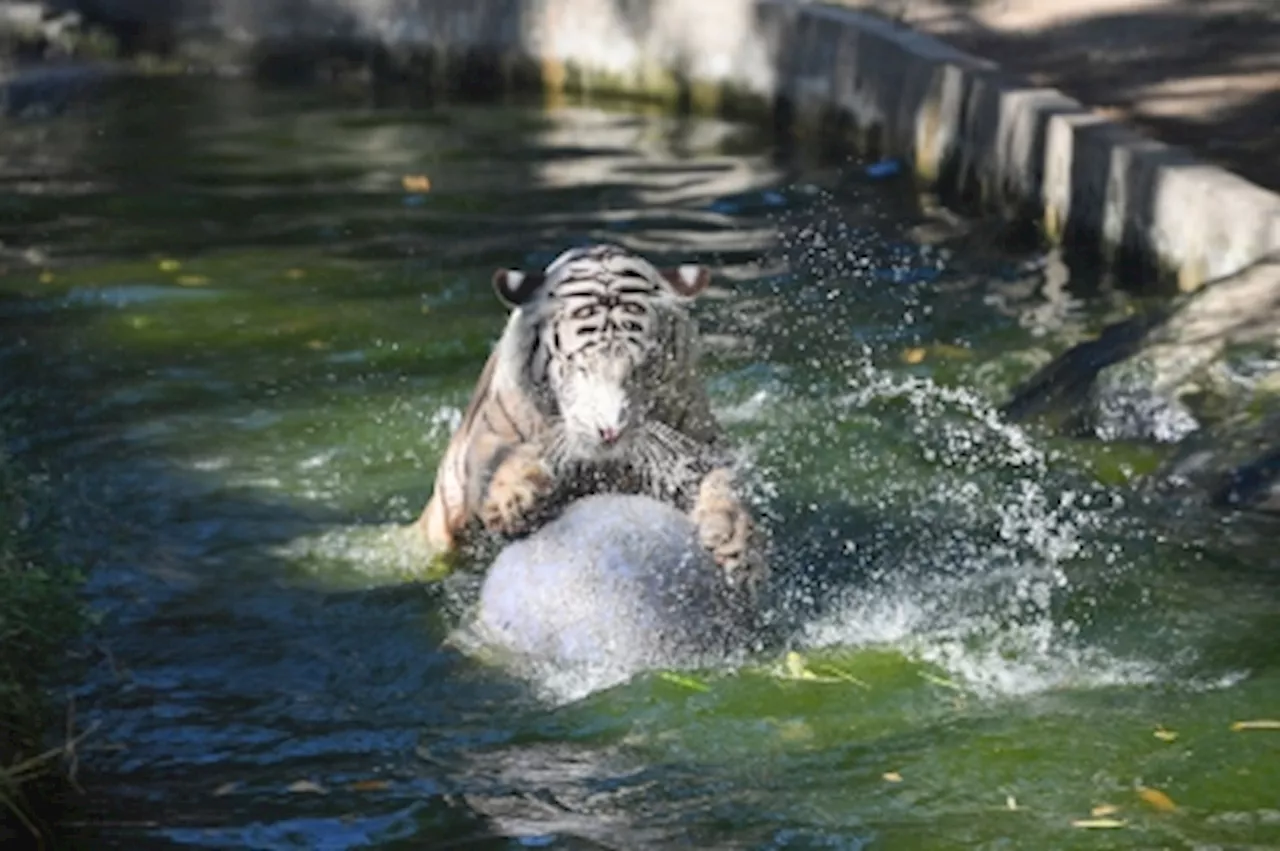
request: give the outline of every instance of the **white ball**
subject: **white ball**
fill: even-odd
[[[746,642],[748,615],[730,591],[716,565],[698,541],[696,529],[689,518],[668,504],[643,496],[594,495],[571,504],[564,513],[531,536],[509,544],[494,561],[485,578],[472,633],[484,643],[506,655],[540,666],[583,666],[611,671],[620,678],[648,669],[710,664],[722,660]]]

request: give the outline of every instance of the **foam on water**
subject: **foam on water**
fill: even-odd
[[[1113,522],[1122,500],[1101,487],[1056,479],[1051,455],[1024,430],[1002,420],[990,404],[970,388],[941,386],[928,379],[879,369],[864,361],[848,379],[846,392],[819,404],[822,418],[839,418],[901,401],[910,409],[914,449],[932,464],[935,474],[910,481],[879,474],[855,494],[842,481],[848,501],[867,500],[888,516],[909,504],[916,516],[901,518],[913,533],[910,545],[876,557],[851,530],[843,558],[851,569],[829,571],[819,587],[786,588],[786,574],[797,567],[785,529],[777,530],[783,593],[808,594],[826,600],[822,614],[795,624],[795,643],[805,649],[892,647],[915,659],[940,667],[969,689],[988,695],[1020,695],[1054,689],[1147,683],[1160,679],[1160,666],[1153,660],[1129,657],[1082,639],[1077,623],[1058,612],[1060,599],[1085,592],[1072,576],[1075,562],[1100,550],[1093,533]],[[393,525],[333,529],[289,543],[278,554],[317,573],[354,572],[366,583],[381,584],[421,575],[428,552],[404,527]],[[741,424],[766,426],[765,435],[740,447],[754,496],[767,504],[789,487],[786,470],[770,459],[771,431],[784,427],[789,419],[813,421],[815,412],[787,394],[759,391],[733,407],[728,418]],[[629,673],[602,661],[597,665],[545,666],[521,673],[544,698],[556,703],[573,701],[626,680]],[[453,409],[427,416],[445,426]],[[303,465],[322,468],[328,459],[317,454]],[[866,570],[862,581],[846,580],[855,567]],[[846,471],[835,471],[830,480],[855,478]],[[467,650],[465,634],[454,643]]]
[[[901,519],[911,529],[911,543],[881,559],[863,581],[846,586],[836,579],[802,593],[832,599],[823,614],[799,626],[797,641],[805,649],[891,646],[917,659],[940,666],[972,690],[991,695],[1019,695],[1052,689],[1145,683],[1159,679],[1159,666],[1152,660],[1127,657],[1081,639],[1077,623],[1059,613],[1061,599],[1087,591],[1073,581],[1073,563],[1098,551],[1093,534],[1113,521],[1124,500],[1096,485],[1064,482],[1053,470],[1052,457],[1023,429],[1001,419],[996,409],[970,388],[940,386],[930,379],[877,369],[866,360],[848,380],[849,392],[833,398],[821,415],[836,419],[898,401],[907,404],[914,449],[936,472],[915,479],[887,478],[873,469],[872,496],[859,495],[890,518],[907,506],[912,515]],[[849,562],[858,562],[860,548],[855,540],[847,547]]]
[[[626,682],[636,674],[628,665],[617,664],[604,654],[591,661],[557,662],[524,658],[519,659],[495,654],[492,644],[478,634],[464,628],[456,630],[449,636],[448,643],[456,649],[497,669],[504,669],[528,684],[536,698],[551,705],[566,705]]]
[[[876,356],[933,338],[939,277],[947,272],[951,255],[875,229],[850,227],[850,211],[818,187],[798,188],[810,201],[778,213],[776,260],[805,283],[784,277],[772,288],[775,295],[800,303],[778,340],[804,354],[816,350],[829,385],[755,394],[728,410],[730,422],[762,422],[773,428],[823,432],[810,445],[849,446],[848,457],[825,464],[800,464],[770,450],[771,437],[757,437],[754,476],[767,480],[772,493],[795,490],[795,473],[808,477],[826,502],[868,512],[874,529],[836,529],[845,542],[840,554],[792,541],[780,572],[819,577],[782,590],[785,595],[824,603],[797,627],[796,642],[807,649],[888,646],[941,668],[973,690],[994,695],[1021,695],[1050,689],[1150,682],[1161,678],[1161,664],[1121,648],[1104,646],[1064,611],[1068,601],[1087,611],[1100,572],[1124,570],[1122,554],[1100,534],[1121,528],[1122,496],[1064,465],[1026,430],[1004,420],[991,399],[965,383],[942,384],[927,376],[875,365]],[[860,435],[840,426],[854,420],[901,431],[877,445],[859,445]],[[813,571],[814,557],[828,561]]]
[[[377,586],[422,578],[430,561],[431,553],[417,530],[400,524],[391,523],[362,526],[335,527],[315,535],[301,536],[271,550],[272,554],[286,560],[313,575],[331,578],[346,573],[367,586]]]

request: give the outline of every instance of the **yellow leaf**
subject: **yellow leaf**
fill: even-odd
[[[181,264],[179,261],[172,259],[163,259],[158,263],[160,270],[167,272],[172,272],[181,268]]]
[[[1094,819],[1087,819],[1075,820],[1071,822],[1073,827],[1088,829],[1109,829],[1120,828],[1126,826],[1125,822],[1121,820],[1104,818],[1098,818]]]
[[[46,284],[52,283],[55,279],[54,273],[47,271],[43,271],[38,278],[39,283]]]
[[[900,783],[903,779],[899,772],[893,771],[883,773],[882,778],[886,781],[892,783]]]
[[[819,673],[810,667],[804,656],[795,651],[788,651],[782,662],[782,670],[773,672],[773,675],[783,679],[790,679],[821,683],[848,683],[857,685],[861,687],[867,687],[865,683],[852,675],[833,667],[828,666],[821,669],[825,673]]]
[[[193,287],[205,285],[209,283],[209,278],[199,275],[180,275],[175,280],[179,285]]]
[[[1091,812],[1091,816],[1096,817],[1102,817],[1112,815],[1119,811],[1119,807],[1109,804],[1101,804],[1092,808]]]
[[[919,676],[926,681],[938,686],[958,691],[963,691],[962,686],[952,680],[932,674],[926,671],[920,671]]]
[[[669,682],[695,691],[706,692],[710,691],[709,687],[693,678],[671,672],[659,672],[660,678]]]
[[[803,678],[808,672],[806,668],[805,660],[803,656],[797,652],[793,651],[789,651],[785,656],[784,665],[787,675],[797,678]]]
[[[287,791],[294,793],[302,793],[327,794],[327,790],[323,786],[308,780],[299,780],[291,784],[287,787]]]
[[[297,268],[290,268],[285,272],[286,277],[296,280],[305,276],[305,271]]]
[[[902,360],[908,364],[919,364],[925,359],[926,351],[924,348],[909,348],[904,351],[902,355]]]
[[[825,665],[817,669],[810,667],[808,678],[820,680],[826,682],[843,682],[853,684],[863,688],[869,688],[868,684],[856,677],[832,665]]]
[[[349,788],[353,791],[361,792],[370,791],[379,791],[387,789],[391,786],[391,782],[386,780],[365,780],[352,783]]]
[[[1241,721],[1234,722],[1231,726],[1231,730],[1236,732],[1250,730],[1280,730],[1280,720],[1264,719]]]
[[[1157,789],[1146,787],[1138,787],[1137,792],[1138,796],[1145,802],[1157,810],[1164,812],[1169,812],[1177,810],[1177,806],[1171,798],[1163,792]]]
[[[402,186],[405,191],[422,193],[430,191],[431,186],[430,179],[425,175],[406,175],[402,177]]]
[[[1165,742],[1172,742],[1178,739],[1178,733],[1174,731],[1168,730],[1162,727],[1158,727],[1154,732],[1153,735],[1158,739]]]
[[[331,348],[331,344],[323,340],[313,339],[306,342],[307,348],[314,350],[326,350]]]

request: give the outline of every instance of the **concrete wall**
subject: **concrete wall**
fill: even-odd
[[[688,106],[773,115],[801,131],[837,132],[865,151],[905,159],[925,185],[973,209],[1039,225],[1046,234],[1122,271],[1124,280],[1154,277],[1187,290],[1235,273],[1280,249],[1280,196],[1102,118],[1055,90],[1033,87],[989,63],[923,35],[861,13],[793,0],[170,0],[61,0],[128,31],[141,43],[192,45],[233,45],[239,58],[356,47],[391,72],[420,73],[447,87],[518,86],[648,95]]]

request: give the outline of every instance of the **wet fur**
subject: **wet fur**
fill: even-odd
[[[447,554],[468,546],[484,531],[508,538],[530,533],[561,511],[571,500],[594,493],[644,494],[677,506],[696,522],[701,540],[734,585],[756,587],[765,572],[754,520],[737,493],[721,427],[715,420],[696,366],[696,329],[681,305],[706,287],[709,275],[700,266],[658,271],[642,259],[608,245],[564,254],[542,274],[500,270],[494,277],[499,295],[515,308],[496,347],[486,363],[463,418],[438,466],[432,495],[417,523],[434,550]],[[555,299],[556,289],[589,286],[593,258],[605,267],[621,265],[634,275],[638,269],[668,289],[646,304],[655,310],[664,348],[635,368],[627,406],[643,413],[626,427],[625,449],[613,452],[583,442],[581,428],[565,421],[563,401],[537,365],[549,322],[563,321],[566,329],[572,328]],[[564,257],[577,256],[576,276],[565,282]],[[610,273],[600,271],[601,301],[608,300]],[[607,353],[588,362],[606,367],[613,356]],[[595,344],[587,327],[584,348]],[[591,310],[574,310],[590,317]]]

